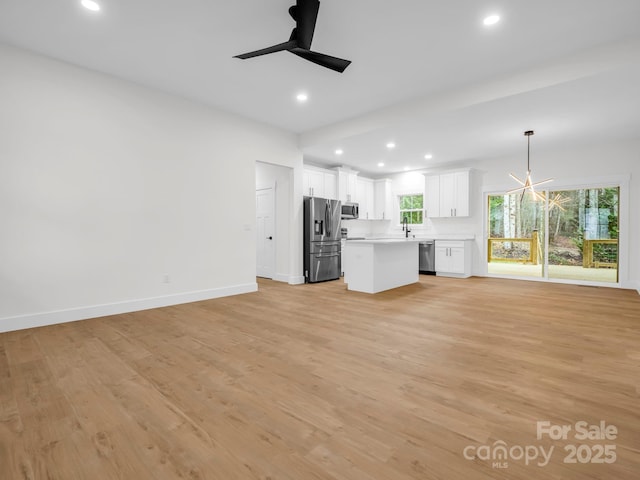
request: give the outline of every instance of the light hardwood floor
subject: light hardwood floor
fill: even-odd
[[[482,278],[462,280],[421,276],[421,283],[372,296],[346,291],[343,281],[295,286],[260,280],[258,293],[0,335],[0,477],[4,479],[283,479],[396,480],[419,479],[585,479],[630,480],[640,478],[640,302],[638,292]],[[464,459],[464,449],[501,442],[513,446],[556,447],[547,467],[511,459],[506,469],[493,468],[492,461]],[[571,432],[568,441],[536,440],[536,422],[548,420],[554,424],[598,423],[602,420],[619,428],[614,441],[575,441]],[[613,464],[564,464],[565,444],[615,444],[617,457]]]

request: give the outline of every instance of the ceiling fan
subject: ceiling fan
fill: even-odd
[[[310,50],[319,9],[320,3],[318,0],[296,0],[296,5],[289,7],[289,13],[296,22],[296,26],[292,32],[289,41],[259,50],[235,56],[234,58],[246,59],[285,50],[314,63],[341,73],[348,67],[351,61],[316,52]]]

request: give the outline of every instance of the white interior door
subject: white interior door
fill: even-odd
[[[257,267],[256,276],[267,278],[274,278],[275,262],[275,243],[274,232],[275,228],[274,213],[274,195],[273,188],[256,190],[256,212],[257,252],[256,259]]]

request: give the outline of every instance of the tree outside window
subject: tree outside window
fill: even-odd
[[[400,224],[406,216],[408,224],[423,224],[423,194],[417,195],[399,195],[399,214]]]

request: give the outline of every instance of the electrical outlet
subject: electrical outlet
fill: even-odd
[[[167,284],[170,283],[170,278],[169,274],[164,274],[163,277],[163,283]]]

